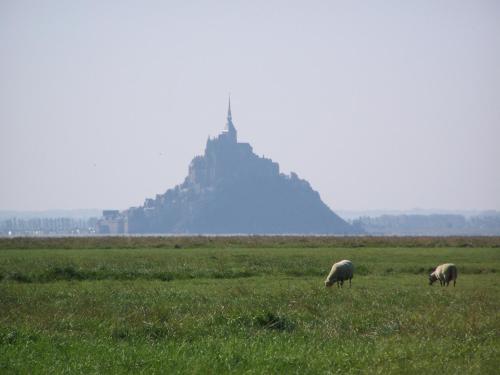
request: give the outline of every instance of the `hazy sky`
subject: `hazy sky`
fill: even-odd
[[[215,136],[224,128],[228,91],[232,98],[233,119],[241,141],[251,143],[256,153],[274,159],[285,173],[293,171],[307,180],[333,210],[387,208],[500,209],[500,1],[438,1],[197,1],[43,1],[1,0],[0,5],[0,209],[33,210],[55,208],[128,208],[183,181],[192,157],[203,153],[207,136]]]

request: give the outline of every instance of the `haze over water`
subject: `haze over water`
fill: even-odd
[[[250,142],[257,154],[274,159],[285,173],[293,171],[310,182],[330,208],[359,210],[385,208],[500,209],[500,147],[500,4],[496,1],[451,1],[405,3],[387,0],[362,3],[331,1],[295,2],[285,1],[263,2],[224,1],[207,4],[195,2],[2,1],[0,9],[0,209],[25,210],[84,208],[128,208],[183,181],[192,157],[203,152],[207,137],[217,135],[224,126],[228,91],[232,93],[233,119],[241,141]]]

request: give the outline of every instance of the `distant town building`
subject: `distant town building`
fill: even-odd
[[[121,214],[119,210],[104,210],[102,218],[97,222],[96,226],[98,234],[123,234],[128,233],[128,219],[127,215]]]

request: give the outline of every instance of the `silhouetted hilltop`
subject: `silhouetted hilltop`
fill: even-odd
[[[232,122],[230,106],[225,131],[213,139],[208,138],[204,155],[195,157],[189,167],[189,173],[183,183],[152,199],[147,199],[143,206],[129,209],[121,214],[124,220],[123,231],[130,233],[155,233],[274,234],[296,233],[305,234],[352,234],[360,232],[356,228],[339,217],[323,203],[318,193],[312,189],[308,182],[299,178],[294,172],[289,175],[280,173],[278,164],[269,159],[257,156],[248,143],[238,143],[236,131]]]

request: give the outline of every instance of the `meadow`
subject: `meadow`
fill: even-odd
[[[497,374],[500,367],[500,238],[266,237],[152,237],[122,238],[104,237],[100,238],[22,239],[0,239],[0,373],[43,374],[88,373],[182,373],[215,374],[223,373],[372,374]],[[323,282],[333,262],[349,258],[357,266],[351,288],[325,288]],[[459,267],[457,287],[428,286],[427,275],[438,263],[453,262]]]

